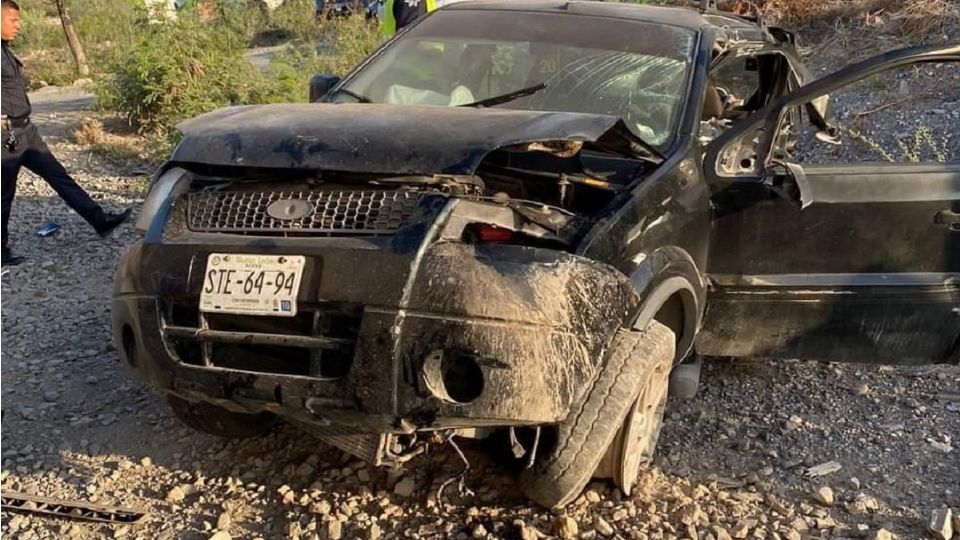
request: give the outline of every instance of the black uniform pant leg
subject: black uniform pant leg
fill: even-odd
[[[40,136],[36,127],[31,125],[26,129],[27,146],[23,155],[23,165],[46,181],[63,200],[92,226],[97,229],[102,225],[104,218],[104,213],[100,205],[91,199],[84,189],[78,185],[52,153]]]
[[[17,179],[22,164],[23,152],[8,152],[5,148],[2,151],[2,170],[0,170],[0,198],[2,198],[2,248],[4,253],[7,253],[9,238],[8,225],[11,211],[16,189]],[[6,140],[6,133],[3,133],[3,140]]]

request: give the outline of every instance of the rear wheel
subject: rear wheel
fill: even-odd
[[[556,444],[536,461],[533,467],[521,475],[521,487],[527,496],[546,507],[554,508],[564,506],[573,500],[594,475],[613,477],[627,492],[631,489],[641,466],[649,461],[659,433],[670,368],[673,362],[675,337],[670,328],[652,320],[645,331],[622,330],[615,336],[605,364],[582,402],[573,408],[568,416],[557,428]]]
[[[205,402],[193,402],[168,394],[167,400],[175,416],[186,425],[198,431],[226,438],[246,438],[265,434],[271,430],[276,420],[275,416],[269,412],[257,413],[239,413]]]

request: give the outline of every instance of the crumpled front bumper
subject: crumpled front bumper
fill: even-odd
[[[353,430],[381,433],[406,433],[426,429],[545,424],[560,421],[591,381],[607,344],[640,302],[629,280],[612,267],[559,251],[511,245],[470,245],[460,242],[456,228],[468,223],[480,204],[453,200],[434,216],[385,240],[318,238],[260,238],[199,234],[134,246],[126,251],[117,274],[113,304],[113,332],[124,363],[151,385],[188,399],[208,401],[236,411],[270,411],[299,423],[320,426],[346,426]],[[168,303],[197,307],[207,254],[218,252],[304,255],[308,259],[297,304],[304,311],[330,305],[354,305],[360,312],[350,366],[344,375],[332,378],[226,368],[215,363],[192,363],[180,358],[169,334]]]

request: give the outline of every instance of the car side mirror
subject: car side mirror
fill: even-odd
[[[828,129],[830,117],[830,95],[822,95],[806,104],[805,108],[811,123],[822,131]]]
[[[327,94],[334,86],[340,82],[340,77],[332,75],[314,75],[309,82],[309,101],[312,103],[317,101]]]

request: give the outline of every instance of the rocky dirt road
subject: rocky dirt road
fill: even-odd
[[[16,248],[31,259],[2,277],[2,489],[129,506],[150,512],[141,524],[120,527],[4,513],[3,534],[10,538],[217,538],[523,538],[725,539],[888,538],[914,539],[927,536],[926,520],[933,510],[960,505],[960,369],[955,366],[887,367],[750,360],[706,363],[701,394],[689,402],[671,403],[656,466],[644,476],[636,495],[624,499],[603,484],[595,484],[561,516],[528,505],[513,487],[511,474],[495,466],[477,446],[464,445],[470,467],[464,478],[471,495],[452,484],[437,498],[440,485],[463,472],[463,463],[452,449],[428,455],[406,474],[392,475],[365,466],[293,428],[283,427],[265,438],[229,442],[190,431],[172,417],[160,396],[120,374],[117,354],[110,344],[108,303],[113,269],[124,246],[136,238],[128,225],[110,240],[102,241],[33,175],[22,175],[12,221]],[[112,167],[62,139],[50,139],[53,148],[95,197],[114,208],[141,202],[144,178],[120,176]],[[46,133],[64,133],[86,113],[41,107],[36,121]],[[49,219],[65,225],[60,235],[42,240],[33,233]],[[833,461],[840,470],[813,479],[805,476],[810,467]]]

